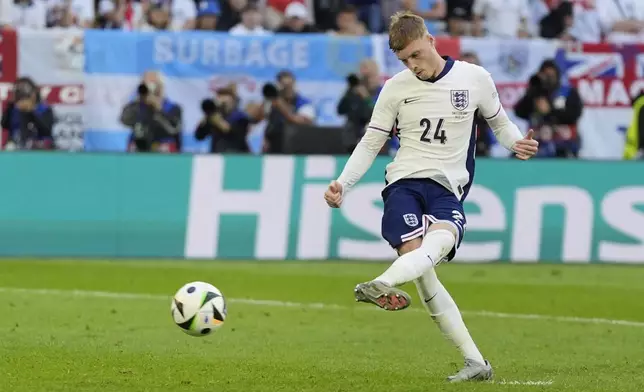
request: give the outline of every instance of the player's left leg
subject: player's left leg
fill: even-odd
[[[415,282],[421,299],[426,309],[445,337],[454,344],[464,357],[465,367],[455,375],[449,377],[448,381],[455,382],[473,380],[490,380],[493,376],[492,366],[485,360],[472,338],[462,318],[460,311],[452,297],[439,280],[433,267]]]
[[[456,382],[472,380],[490,380],[493,376],[492,366],[485,360],[472,338],[462,318],[460,311],[452,297],[437,277],[435,269],[433,268],[428,270],[415,282],[420,296],[428,312],[446,338],[452,342],[462,354],[465,360],[465,367],[456,374],[447,378],[452,382]],[[465,216],[461,202],[452,194],[437,187],[432,196],[431,213],[423,217],[425,225],[428,231],[424,238],[430,238],[433,231],[451,228],[456,238],[453,247],[441,261],[449,261],[453,259],[463,237],[466,224]]]

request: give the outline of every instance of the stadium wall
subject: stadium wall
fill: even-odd
[[[193,156],[39,153],[0,153],[0,177],[3,187],[0,203],[0,256],[67,257],[142,257],[245,259],[345,259],[390,260],[395,254],[380,237],[381,198],[384,168],[390,159],[378,158],[370,171],[348,196],[341,211],[329,209],[321,198],[327,183],[339,174],[347,158],[326,156],[306,157],[283,156],[269,157],[198,155]],[[644,263],[644,185],[641,180],[641,163],[613,161],[549,161],[478,160],[475,184],[466,203],[467,233],[457,258],[462,262],[481,262],[503,260],[521,263],[542,261],[567,262]]]

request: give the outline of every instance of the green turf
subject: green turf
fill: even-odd
[[[227,263],[171,261],[93,262],[88,261],[0,261],[0,392],[79,391],[267,391],[404,391],[643,391],[644,378],[644,327],[585,323],[539,319],[496,318],[477,315],[466,316],[466,321],[480,348],[495,366],[498,381],[553,381],[549,386],[482,384],[448,385],[442,380],[461,366],[461,356],[444,340],[427,315],[416,309],[400,312],[369,311],[370,305],[353,303],[352,286],[379,274],[385,265],[361,263]],[[619,266],[489,265],[446,265],[439,267],[439,276],[463,310],[644,321],[644,268]],[[203,339],[186,336],[171,322],[169,297],[184,283],[199,279],[217,285],[230,299],[228,320],[221,330]],[[158,294],[169,298],[104,298],[10,290],[6,287]],[[343,305],[339,308],[283,307],[234,302],[242,298]]]

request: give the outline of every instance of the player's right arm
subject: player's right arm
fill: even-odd
[[[376,102],[370,122],[364,135],[354,150],[337,180],[332,182],[325,194],[325,199],[328,205],[337,209],[342,202],[343,195],[360,180],[370,167],[380,151],[389,138],[395,122],[398,111],[398,103],[391,85],[391,81],[387,81],[384,86]]]

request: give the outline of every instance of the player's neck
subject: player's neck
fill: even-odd
[[[439,56],[438,55],[438,59],[436,68],[435,68],[431,77],[434,78],[438,77],[443,71],[446,65],[446,60]]]

